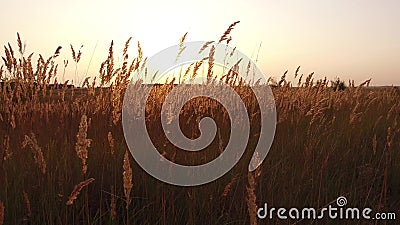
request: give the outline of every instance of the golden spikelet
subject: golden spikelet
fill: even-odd
[[[204,44],[203,45],[199,51],[198,54],[200,54],[211,44],[215,42],[213,41],[209,41]]]
[[[226,42],[227,42],[227,44],[231,43],[229,42],[232,41],[232,37],[230,35]]]
[[[193,70],[192,77],[190,78],[194,79],[197,75],[197,72],[200,67],[203,63],[203,61],[198,61],[200,62],[196,62]]]
[[[220,43],[225,40],[228,40],[228,36],[234,27],[239,23],[241,22],[239,21],[235,21],[237,22],[232,23],[220,38],[218,42],[219,43]]]
[[[143,58],[143,53],[140,42],[138,41],[137,47],[138,49],[138,62],[141,62]]]
[[[180,40],[179,49],[178,53],[176,57],[175,62],[177,62],[180,57],[182,53],[186,48],[184,45],[184,42],[187,36],[188,32],[186,32],[182,37]]]
[[[54,54],[54,57],[56,57],[60,55],[60,52],[62,48],[62,46],[59,46],[56,50]]]
[[[214,44],[211,48],[210,53],[209,51],[208,63],[208,67],[207,78],[209,79],[211,78],[213,74],[214,58],[215,51],[215,47]]]
[[[229,55],[231,58],[233,56],[236,50],[236,48],[235,46]],[[250,60],[249,63],[250,65]]]
[[[91,183],[95,180],[94,178],[90,178],[84,181],[83,181],[76,185],[75,186],[69,197],[68,202],[67,200],[66,205],[72,205],[77,198],[80,193],[81,190],[85,187]]]
[[[89,81],[90,77],[86,77],[84,81],[82,83],[82,87],[85,87],[85,85],[89,88],[90,88],[89,85]]]
[[[0,201],[0,225],[3,225],[4,223],[5,208],[3,203],[4,202]]]
[[[124,191],[126,202],[126,207],[127,209],[131,201],[130,197],[132,186],[133,188],[132,179],[132,171],[129,160],[129,155],[128,151],[126,151],[124,156],[123,165],[123,183]]]
[[[187,68],[183,76],[183,80],[185,80],[191,69],[194,64],[195,63],[191,63]]]
[[[128,37],[130,38],[126,41],[123,51],[123,52],[124,57],[127,53],[128,47],[129,49],[129,44],[132,38],[133,37]]]
[[[71,43],[70,45],[72,53],[72,57],[75,62],[76,60],[76,54],[74,49]]]
[[[25,45],[23,45],[19,34],[17,31],[17,41],[19,49],[20,54],[23,55],[25,50]]]
[[[221,195],[222,197],[226,197],[229,193],[233,184],[236,182],[236,177],[234,177],[225,187]]]
[[[31,150],[34,155],[34,158],[35,162],[38,166],[42,173],[45,174],[46,172],[46,163],[44,158],[43,153],[37,142],[36,138],[33,132],[29,135],[31,136],[25,135],[24,140],[22,143],[22,148],[27,148],[25,147],[29,146]]]
[[[78,63],[80,61],[82,53],[81,50],[83,47],[83,46],[82,44],[77,54],[73,47],[71,43],[70,45],[72,53],[72,57],[75,62]],[[59,46],[60,50],[62,49]]]
[[[82,115],[77,136],[77,141],[75,147],[76,152],[78,157],[81,159],[82,165],[82,174],[86,175],[87,169],[87,163],[88,153],[87,148],[90,147],[91,141],[91,139],[87,139],[87,130],[88,128],[87,117],[86,115]]]

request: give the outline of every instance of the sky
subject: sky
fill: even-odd
[[[74,79],[75,67],[72,62],[70,43],[77,49],[82,45],[82,58],[78,66],[79,79],[83,81],[85,74],[92,77],[98,74],[100,63],[106,59],[110,42],[114,40],[116,53],[121,53],[126,40],[132,36],[131,49],[133,55],[136,50],[137,41],[140,41],[145,56],[151,56],[161,50],[179,43],[179,39],[188,31],[187,41],[202,41],[217,40],[232,22],[241,21],[231,33],[233,39],[230,44],[254,60],[258,57],[257,64],[266,77],[280,78],[285,71],[289,70],[288,76],[292,78],[297,67],[301,66],[300,73],[308,74],[314,71],[316,79],[325,77],[332,79],[339,77],[344,80],[355,79],[356,85],[372,77],[372,85],[400,85],[400,12],[400,1],[396,0],[290,0],[273,1],[267,0],[217,0],[190,1],[186,0],[153,1],[117,0],[113,1],[93,0],[70,0],[66,1],[50,0],[20,1],[2,0],[0,18],[0,44],[4,45],[9,42],[17,49],[16,35],[18,31],[27,46],[27,54],[34,52],[49,58],[59,45],[63,47],[59,62],[61,69],[64,58],[70,60],[65,79]],[[63,72],[59,71],[60,81]]]

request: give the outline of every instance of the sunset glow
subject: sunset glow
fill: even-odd
[[[27,45],[27,54],[32,52],[39,53],[46,57],[50,56],[59,45],[63,46],[60,63],[67,58],[70,62],[65,79],[74,79],[75,68],[72,64],[70,44],[77,48],[84,45],[82,59],[78,66],[79,77],[82,81],[88,69],[88,76],[96,76],[101,62],[106,58],[109,44],[113,39],[118,53],[129,37],[133,37],[130,51],[135,54],[137,41],[141,43],[145,56],[150,56],[165,48],[178,43],[181,36],[188,31],[187,41],[207,40],[216,40],[233,21],[242,21],[231,33],[233,40],[231,44],[255,60],[258,54],[258,65],[267,77],[272,76],[278,78],[288,69],[291,77],[298,65],[302,67],[301,72],[305,74],[315,72],[317,78],[326,77],[332,79],[338,76],[344,80],[354,79],[357,83],[372,78],[372,85],[400,85],[400,30],[396,28],[400,17],[397,12],[400,6],[400,2],[391,0],[379,1],[346,1],[342,0],[330,1],[266,1],[213,1],[209,0],[192,2],[184,1],[80,1],[76,0],[62,1],[38,0],[40,1],[9,1],[3,5],[0,17],[2,32],[0,43],[4,45],[9,42],[16,47],[16,33],[19,32]]]

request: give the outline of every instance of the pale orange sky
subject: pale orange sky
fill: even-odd
[[[113,39],[116,43],[116,54],[120,53],[127,38],[133,36],[131,52],[135,52],[136,41],[141,42],[145,56],[150,56],[165,48],[178,43],[180,38],[185,32],[189,32],[187,41],[216,40],[233,21],[242,21],[232,32],[233,40],[231,44],[255,60],[258,47],[262,41],[259,57],[258,65],[267,77],[272,76],[279,78],[285,70],[289,70],[289,77],[292,77],[297,66],[301,65],[304,75],[314,71],[319,79],[325,77],[332,79],[337,76],[345,80],[353,79],[358,83],[372,77],[372,85],[400,85],[400,31],[398,24],[400,20],[400,2],[395,0],[374,1],[370,0],[322,0],[318,1],[292,0],[274,1],[264,0],[242,1],[227,0],[213,1],[209,0],[199,1],[127,1],[123,0],[109,1],[81,1],[75,0],[63,1],[38,0],[34,1],[3,1],[0,16],[0,25],[1,29],[0,44],[10,42],[16,47],[16,32],[20,33],[27,46],[27,53],[40,53],[47,57],[51,55],[59,45],[63,46],[60,63],[62,67],[62,59],[69,59],[70,63],[66,79],[74,79],[74,71],[69,44],[73,44],[77,48],[84,44],[82,59],[78,68],[81,81],[86,72],[92,53],[93,57],[88,76],[96,76],[101,61],[106,58],[109,44]],[[62,71],[58,71],[61,78]]]

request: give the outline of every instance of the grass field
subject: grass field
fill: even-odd
[[[368,87],[369,82],[359,85],[352,85],[341,91],[334,91],[327,80],[313,80],[312,74],[301,80],[303,76],[296,72],[297,85],[287,81],[285,76],[273,86],[278,118],[275,138],[265,162],[254,172],[248,172],[247,168],[259,134],[259,118],[257,113],[251,113],[251,136],[245,155],[234,168],[221,178],[211,183],[195,187],[182,187],[165,184],[152,177],[140,168],[129,153],[124,137],[121,122],[121,111],[123,96],[131,75],[146,63],[141,49],[132,61],[123,51],[124,61],[121,65],[114,64],[112,45],[108,57],[99,70],[99,80],[87,79],[83,88],[73,89],[49,87],[57,74],[57,66],[54,62],[59,50],[49,59],[39,58],[36,66],[31,56],[24,56],[20,38],[18,39],[19,53],[12,50],[11,46],[6,47],[1,77],[12,77],[16,80],[3,82],[0,92],[0,213],[0,224],[220,224],[396,224],[396,221],[372,221],[362,220],[342,221],[280,220],[276,218],[262,221],[256,219],[256,209],[265,203],[277,207],[309,207],[322,208],[332,203],[341,195],[348,199],[348,206],[369,207],[376,212],[396,212],[400,217],[400,90],[394,87],[376,89]],[[164,99],[174,87],[173,82],[154,86],[151,95],[151,106],[146,116],[148,128],[155,144],[167,159],[178,162],[187,160],[179,151],[170,144],[162,132],[159,113]],[[213,141],[206,151],[192,156],[195,163],[211,160],[217,156],[226,144],[230,128],[226,123],[226,112],[215,102],[208,102],[209,114],[219,126],[217,139]],[[192,138],[198,136],[197,119],[205,115],[197,110],[204,102],[200,99],[188,103],[181,115],[181,121],[190,125],[184,127],[183,133]],[[257,111],[257,104],[248,85],[231,84],[243,99],[248,109]],[[79,63],[80,52],[73,52],[74,62]]]

